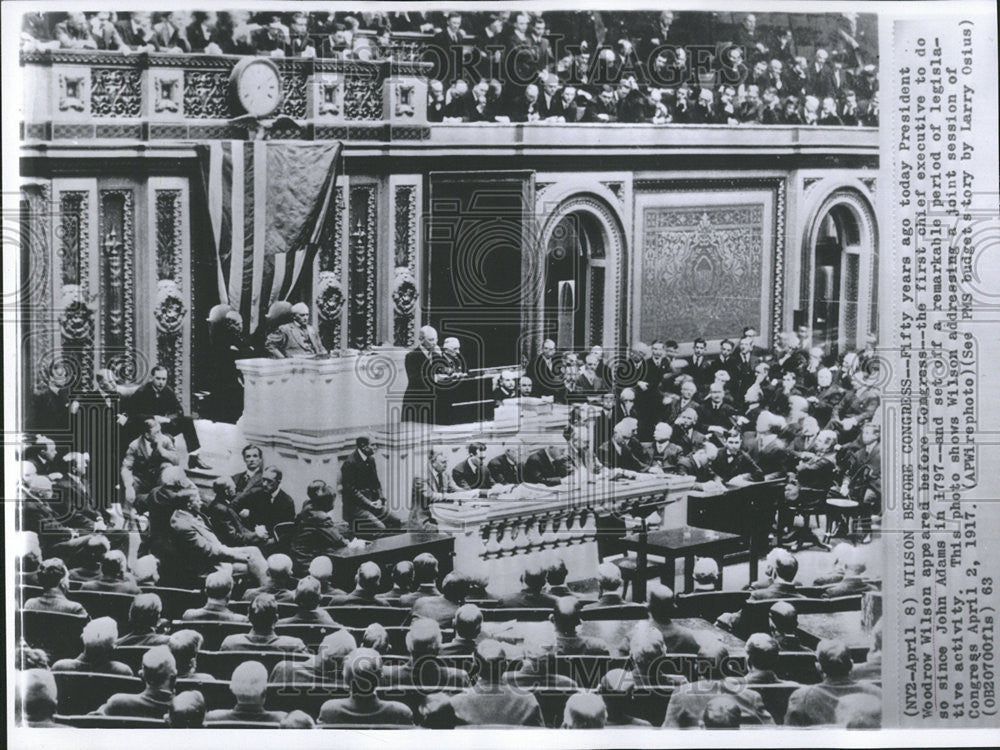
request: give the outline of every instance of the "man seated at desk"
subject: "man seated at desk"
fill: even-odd
[[[603,465],[611,469],[621,469],[626,471],[641,472],[647,471],[650,465],[647,455],[639,442],[635,438],[635,434],[638,427],[637,421],[633,418],[624,418],[614,426],[611,439],[597,449],[597,456]]]
[[[484,456],[486,449],[486,443],[474,441],[467,446],[468,458],[452,468],[452,476],[457,486],[462,490],[477,489],[490,489],[494,483],[484,461]]]
[[[327,351],[324,347],[314,326],[309,324],[310,312],[307,305],[301,302],[291,306],[293,321],[278,326],[276,330],[267,336],[266,349],[269,355],[274,358],[287,358],[326,355]]]
[[[570,474],[570,467],[566,459],[566,448],[564,444],[555,443],[532,452],[525,461],[522,473],[524,483],[553,486],[559,484],[561,480]]]
[[[516,485],[522,483],[522,473],[519,458],[519,444],[515,441],[507,441],[502,444],[503,453],[490,460],[487,465],[490,476],[494,484]]]
[[[431,505],[437,503],[449,503],[469,499],[471,490],[463,491],[455,482],[451,473],[447,471],[447,456],[444,448],[439,446],[430,449],[428,455],[428,464],[423,476],[414,477],[409,524],[410,531],[436,531],[437,523],[431,512]]]
[[[717,456],[712,462],[712,470],[721,481],[727,485],[736,480],[735,484],[763,481],[764,475],[761,469],[752,458],[742,447],[743,441],[742,434],[737,430],[732,430],[726,434],[724,451],[719,452]]]

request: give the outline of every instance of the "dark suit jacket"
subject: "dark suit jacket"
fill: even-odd
[[[526,373],[531,380],[533,385],[532,392],[534,396],[553,396],[562,388],[562,368],[558,355],[554,355],[547,366],[542,354],[537,354],[529,365]]]
[[[506,608],[553,608],[557,599],[543,592],[536,592],[526,589],[507,595],[500,598],[500,606]]]
[[[647,469],[649,465],[648,458],[638,441],[630,440],[623,445],[620,450],[616,450],[613,439],[607,441],[597,449],[597,456],[603,465],[611,469],[620,469],[639,472]]]
[[[248,522],[251,526],[263,525],[269,533],[273,533],[274,527],[279,523],[295,521],[295,508],[294,501],[280,488],[273,497],[261,487],[253,487],[233,499],[232,506],[238,510],[246,508],[250,511]]]
[[[741,451],[731,458],[728,451],[724,450],[720,452],[712,463],[712,470],[724,483],[729,481],[738,475],[749,474],[752,481],[763,481],[764,473],[747,452]]]
[[[112,695],[106,702],[95,711],[96,714],[110,716],[118,716],[141,717],[161,719],[169,712],[173,693],[168,691],[158,691],[147,687],[141,694],[128,694],[120,693]]]
[[[828,678],[819,684],[803,686],[793,692],[789,698],[784,724],[791,726],[808,726],[829,725],[834,723],[837,703],[841,697],[855,693],[863,693],[881,698],[882,690],[868,682],[855,680],[849,677],[832,680]]]
[[[485,462],[481,462],[478,467],[471,466],[468,459],[453,467],[452,472],[452,476],[457,486],[461,489],[488,489],[493,486],[493,482]]]
[[[152,416],[176,417],[182,414],[183,410],[175,393],[169,386],[165,386],[158,394],[150,383],[145,383],[136,390],[128,401],[130,420],[134,417],[137,422]]]
[[[146,44],[154,43],[151,31],[147,32],[148,37],[144,38],[138,34],[133,29],[132,22],[126,19],[116,22],[114,26],[123,44],[131,49],[135,49]]]
[[[69,412],[70,394],[66,388],[55,393],[47,388],[43,391],[35,395],[32,400],[31,418],[29,424],[29,429],[33,432],[54,438],[59,434],[64,433],[70,428],[70,416]]]
[[[344,537],[345,528],[341,527],[325,512],[317,508],[311,500],[307,500],[302,509],[296,517],[291,546],[291,555],[297,576],[305,574],[312,560],[317,556],[329,554],[333,551],[347,546],[347,541]]]
[[[701,432],[708,433],[708,427],[715,426],[721,427],[727,431],[733,428],[733,419],[739,415],[735,408],[724,401],[717,408],[711,401],[707,401],[701,405],[699,412],[699,422],[698,427]]]
[[[751,444],[749,454],[765,474],[784,473],[790,469],[790,455],[784,441],[776,439],[761,449],[756,442]]]
[[[251,528],[247,527],[234,508],[227,501],[215,500],[206,509],[205,514],[208,518],[212,528],[222,543],[231,546],[243,546],[254,545],[260,541],[253,532]]]
[[[171,516],[169,542],[173,564],[189,573],[199,576],[211,571],[219,561],[223,560],[223,546],[219,539],[208,527],[202,518],[194,515],[186,510],[176,510]]]
[[[431,371],[442,355],[436,354],[428,356],[423,348],[418,347],[405,355],[404,366],[408,380],[403,402],[404,417],[408,416],[413,420],[415,409],[418,405],[425,405],[432,408],[435,389]]]
[[[436,596],[422,597],[415,602],[412,609],[412,617],[415,619],[419,617],[435,620],[441,628],[451,628],[455,613],[461,605],[451,601],[443,596]]]
[[[714,374],[717,368],[715,359],[706,355],[702,355],[700,362],[696,363],[693,354],[684,370],[687,374],[691,375],[699,389],[699,392],[704,392],[714,379]]]
[[[356,450],[341,465],[341,479],[343,503],[343,519],[349,523],[363,513],[370,513],[377,516],[384,512],[384,507],[380,502],[382,498],[382,487],[374,461],[366,458]]]
[[[569,475],[568,467],[564,461],[553,461],[548,454],[547,450],[543,448],[530,454],[525,462],[522,473],[524,482],[538,484],[553,483]]]
[[[678,461],[675,470],[676,473],[682,474],[694,477],[695,481],[701,483],[712,481],[715,477],[711,462],[700,467],[696,465],[693,456],[682,456]]]
[[[490,460],[487,465],[488,470],[494,484],[520,484],[522,480],[521,477],[521,467],[516,461],[512,463],[506,456],[502,454]]]

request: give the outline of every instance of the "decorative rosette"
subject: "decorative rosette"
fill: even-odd
[[[316,303],[319,318],[325,322],[335,321],[339,316],[343,306],[345,298],[343,287],[336,274],[330,271],[324,271],[319,274]]]
[[[79,285],[67,285],[62,287],[62,296],[60,304],[60,323],[63,335],[66,340],[78,342],[91,341],[94,336],[94,326],[93,311],[87,302],[82,289]]]
[[[414,310],[418,297],[416,282],[410,269],[404,266],[400,266],[395,268],[392,290],[392,296],[395,312],[400,315],[410,315]]]
[[[170,336],[174,336],[180,333],[186,311],[181,291],[176,282],[170,279],[163,279],[158,281],[156,303],[153,313],[159,333]]]

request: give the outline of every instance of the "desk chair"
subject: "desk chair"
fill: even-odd
[[[78,672],[53,672],[58,694],[58,713],[66,715],[85,714],[100,707],[113,695],[118,693],[139,694],[146,688],[141,678],[98,673]]]

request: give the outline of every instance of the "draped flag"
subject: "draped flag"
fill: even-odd
[[[220,301],[240,313],[247,333],[256,331],[272,302],[288,299],[295,291],[306,269],[310,268],[323,239],[329,237],[328,222],[335,221],[335,192],[342,151],[341,142],[307,143],[261,141],[219,141],[207,145],[202,163],[213,240],[217,262]]]

